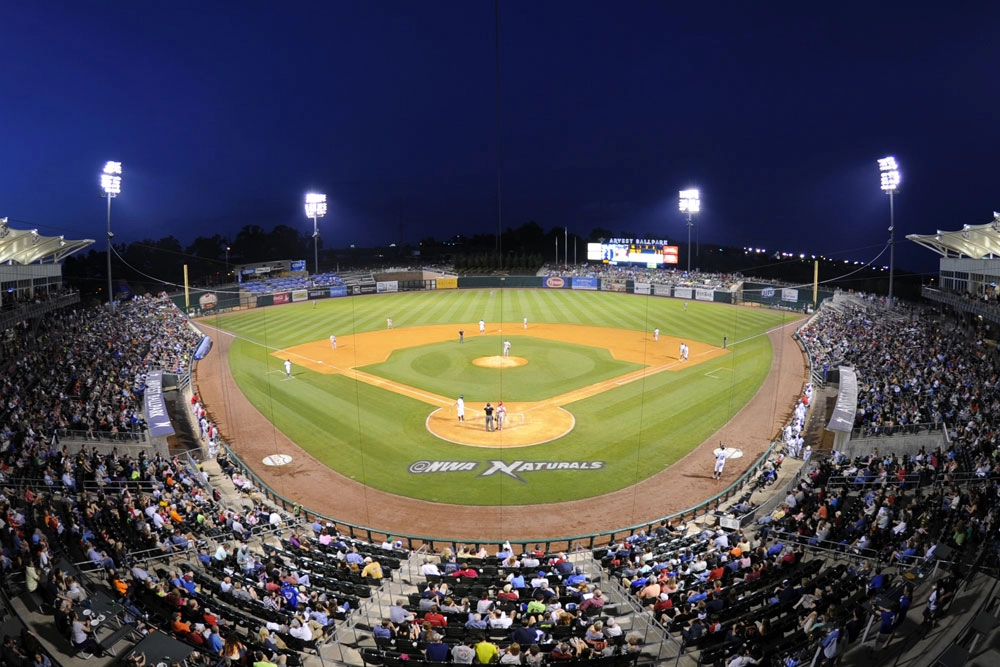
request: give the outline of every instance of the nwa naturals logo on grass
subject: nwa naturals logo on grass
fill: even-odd
[[[517,460],[510,463],[500,460],[487,460],[484,469],[476,477],[485,477],[497,474],[504,474],[522,482],[527,482],[518,473],[544,471],[587,470],[598,470],[604,467],[604,461],[525,461]],[[480,462],[468,461],[429,461],[424,460],[411,463],[408,468],[409,473],[420,474],[446,472],[469,472],[474,471],[480,466]]]

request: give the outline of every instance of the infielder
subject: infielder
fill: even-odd
[[[503,356],[507,357],[511,356],[510,355],[511,344],[509,340],[505,340],[503,346]]]
[[[284,361],[284,365],[286,376],[286,378],[291,378],[292,363],[291,363],[289,358]]]
[[[528,327],[528,319],[529,318],[525,317],[523,319],[523,328],[526,330]]]
[[[331,335],[330,338],[332,349],[337,349],[336,335]]]
[[[713,479],[717,480],[721,479],[723,472],[727,456],[727,451],[725,446],[720,443],[720,447],[716,456],[716,458],[713,475]]]
[[[654,337],[654,341],[658,341],[659,335],[659,328],[654,328],[653,337]]]
[[[484,334],[485,332],[485,321],[481,319],[479,322],[479,330],[480,334]]]
[[[465,412],[464,395],[460,395],[455,404],[459,423],[460,422],[464,422]]]

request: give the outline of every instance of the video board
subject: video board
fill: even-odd
[[[613,238],[601,243],[588,243],[587,257],[588,261],[599,261],[606,264],[641,264],[651,268],[678,263],[678,246],[669,245],[667,240],[650,239]]]

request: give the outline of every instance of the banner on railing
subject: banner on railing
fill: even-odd
[[[345,284],[340,286],[331,286],[329,289],[329,297],[343,297],[348,295],[348,288]]]
[[[308,300],[308,290],[303,289],[301,290],[294,290],[291,294],[291,300],[294,302],[302,302]]]
[[[714,301],[714,290],[710,289],[705,289],[699,288],[695,290],[695,299],[705,301]]]
[[[601,291],[619,292],[622,293],[627,291],[627,283],[625,280],[607,279],[601,279]]]
[[[841,432],[851,432],[857,408],[857,395],[858,389],[856,372],[851,368],[840,366],[839,371],[840,380],[836,403],[827,428],[829,430]]]
[[[673,290],[670,284],[653,284],[653,294],[657,296],[669,297],[673,294]],[[690,298],[690,294],[689,296],[685,298]]]
[[[636,282],[634,285],[634,293],[636,294],[647,295],[651,294],[651,283],[645,282]]]
[[[693,290],[694,289],[688,288],[675,287],[673,291],[673,295],[675,298],[692,299],[694,295]]]
[[[598,290],[598,278],[586,276],[575,276],[571,278],[571,288],[574,290]]]
[[[781,300],[788,302],[794,302],[798,301],[799,295],[799,290],[791,288],[782,288],[781,293]]]
[[[194,356],[195,360],[201,360],[208,354],[212,346],[211,338],[209,336],[205,336],[201,341],[195,352]]]
[[[399,291],[399,285],[398,281],[378,281],[377,284],[377,291],[379,294],[386,293],[394,293]]]
[[[163,397],[162,380],[162,370],[152,370],[147,373],[146,386],[144,393],[145,413],[150,435],[156,437],[173,435],[175,431],[172,426]]]

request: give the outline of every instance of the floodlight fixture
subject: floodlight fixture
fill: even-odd
[[[888,193],[894,193],[900,185],[901,179],[897,161],[894,157],[889,156],[878,160],[881,178],[881,189]]]
[[[307,217],[313,218],[314,226],[313,238],[314,240],[314,267],[315,273],[319,274],[318,261],[318,240],[319,236],[318,227],[318,218],[326,216],[327,210],[327,198],[325,194],[317,193],[306,193],[305,210]]]
[[[698,189],[688,189],[686,190],[681,190],[679,194],[679,211],[690,214],[700,213],[700,194]]]
[[[119,195],[121,191],[121,184],[122,166],[121,162],[108,160],[101,175],[101,188],[109,198]]]

